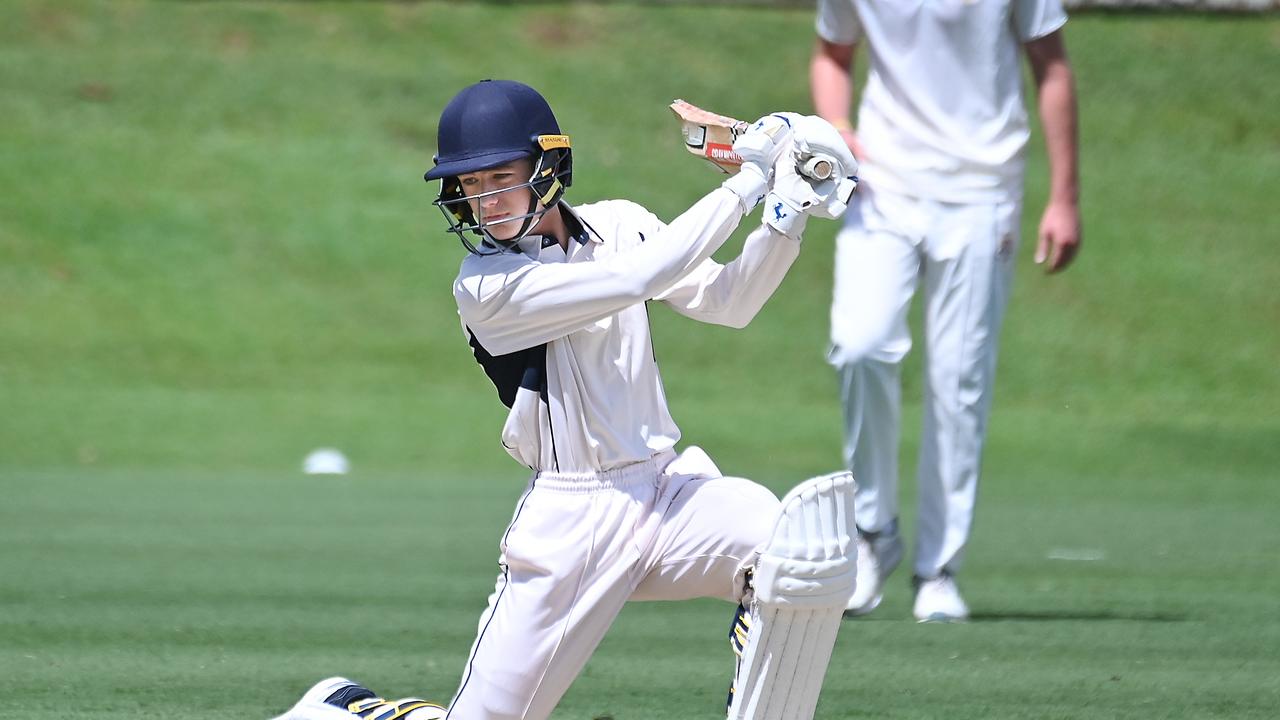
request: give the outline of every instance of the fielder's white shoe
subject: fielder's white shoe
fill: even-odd
[[[932,579],[915,578],[917,587],[913,613],[918,622],[937,622],[941,623],[964,622],[969,618],[969,610],[959,591],[954,578],[945,572]]]
[[[879,533],[859,533],[857,539],[857,564],[856,587],[844,613],[846,617],[856,617],[868,614],[882,602],[885,581],[901,561],[903,550],[895,521],[888,529]]]
[[[356,718],[369,718],[379,720],[440,720],[446,717],[446,710],[441,706],[414,698],[408,698],[392,701],[383,700],[367,688],[345,678],[333,677],[321,681],[312,687],[292,709],[272,720],[352,720]]]

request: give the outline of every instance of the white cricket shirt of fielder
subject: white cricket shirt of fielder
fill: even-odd
[[[799,243],[762,224],[748,235],[741,255],[724,266],[709,258],[731,234],[748,208],[732,190],[717,188],[668,225],[639,205],[623,200],[602,201],[574,209],[562,202],[559,206],[573,235],[567,255],[553,238],[526,237],[513,250],[489,255],[467,255],[453,287],[461,319],[472,350],[510,411],[501,433],[502,443],[515,460],[537,471],[599,472],[646,460],[675,446],[681,434],[670,416],[651,341],[646,301],[658,300],[694,320],[739,327],[749,322],[772,294],[799,253]]]
[[[1020,44],[1052,33],[1068,20],[1059,0],[818,0],[816,31],[822,39],[845,46],[866,40],[871,65],[859,108],[857,131],[868,156],[860,163],[859,174],[870,188],[952,203],[1001,202],[1020,198],[1029,129],[1022,94]]]

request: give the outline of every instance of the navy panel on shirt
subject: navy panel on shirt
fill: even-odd
[[[471,330],[467,327],[468,341],[473,350],[473,355],[493,383],[503,404],[510,409],[513,405],[519,388],[536,391],[545,402],[547,394],[546,373],[546,343],[503,355],[495,356],[489,353],[481,344]]]

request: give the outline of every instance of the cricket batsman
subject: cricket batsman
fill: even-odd
[[[503,448],[532,474],[499,541],[498,573],[455,695],[447,708],[414,699],[386,701],[359,684],[338,677],[320,682],[278,720],[338,720],[345,717],[472,720],[547,719],[586,663],[626,602],[717,597],[735,607],[730,641],[738,659],[729,694],[730,719],[811,719],[845,605],[853,593],[856,561],[852,477],[846,472],[809,479],[779,500],[765,487],[746,479],[724,476],[706,453],[693,445],[677,449],[682,436],[668,409],[650,335],[648,304],[660,303],[693,320],[740,328],[748,324],[779,285],[799,253],[808,217],[839,217],[855,187],[856,162],[838,131],[820,118],[781,113],[763,117],[732,144],[743,168],[668,224],[632,201],[612,200],[572,207],[564,197],[573,180],[572,145],[545,99],[531,87],[512,81],[486,80],[462,89],[440,115],[436,161],[424,178],[441,183],[437,201],[452,232],[468,250],[453,286],[464,338],[509,413],[500,435]],[[740,255],[724,265],[711,258],[747,214],[763,203],[762,222],[748,235]],[[835,159],[837,172],[820,182],[796,171],[818,152]]]

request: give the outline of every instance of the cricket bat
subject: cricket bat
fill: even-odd
[[[669,106],[680,122],[686,150],[709,161],[724,173],[737,174],[744,160],[732,150],[733,142],[750,127],[749,123],[703,109],[678,98]],[[803,159],[797,158],[797,172],[818,182],[830,178],[837,164],[834,159],[821,153]]]

